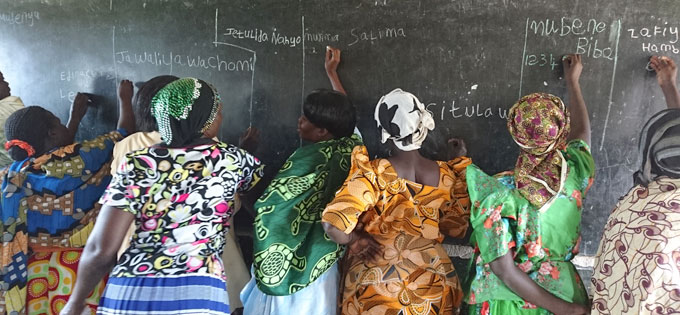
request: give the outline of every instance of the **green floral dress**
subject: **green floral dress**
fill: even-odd
[[[511,251],[517,266],[539,285],[561,299],[580,304],[586,304],[588,298],[583,284],[571,261],[578,252],[580,241],[580,228],[582,200],[593,181],[595,166],[588,145],[579,139],[569,143],[563,153],[568,165],[567,177],[563,187],[552,204],[542,211],[530,203],[518,192],[511,172],[501,173],[495,177],[489,176],[473,165],[467,167],[467,182],[472,205],[471,216],[472,235],[471,242],[475,247],[475,254],[473,258],[468,291],[466,298],[471,314],[549,314],[548,311],[523,300],[504,284],[491,270],[489,263]]]

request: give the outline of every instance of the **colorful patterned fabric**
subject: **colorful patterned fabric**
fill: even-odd
[[[512,315],[516,314],[527,315],[552,315],[553,313],[547,310],[535,306],[530,303],[526,303],[522,301],[506,300],[491,300],[482,302],[483,303],[469,305],[469,310],[468,314],[493,315]]]
[[[29,273],[27,289],[27,314],[31,315],[54,314],[58,314],[67,302],[75,283],[77,271],[82,249],[75,249],[73,250],[63,250],[51,252],[38,252],[32,255],[29,259],[28,267]],[[101,296],[104,290],[106,278],[94,288],[92,293],[85,301],[91,314],[95,313]]]
[[[357,134],[349,137],[324,141],[304,146],[295,151],[288,159],[255,205],[258,213],[255,219],[254,262],[254,272],[258,287],[263,293],[271,295],[290,295],[304,288],[313,282],[337,261],[345,248],[332,241],[326,234],[321,223],[321,214],[347,176],[351,162],[351,153],[354,147],[363,144]]]
[[[520,146],[520,153],[514,171],[516,185],[522,195],[534,205],[540,207],[547,203],[561,188],[564,178],[564,159],[561,152],[565,147],[570,128],[569,114],[560,98],[546,93],[534,93],[522,97],[510,110],[508,116],[508,129],[515,142]]]
[[[467,168],[467,180],[472,206],[470,221],[473,229],[470,242],[475,246],[475,254],[471,262],[472,266],[470,276],[471,282],[467,302],[474,309],[482,309],[474,305],[486,302],[509,301],[518,302],[505,304],[504,308],[517,305],[516,313],[524,314],[525,310],[535,307],[518,296],[510,289],[492,272],[489,263],[510,252],[514,255],[515,264],[539,285],[556,296],[569,302],[584,304],[588,301],[585,289],[571,260],[578,253],[580,242],[580,224],[583,199],[593,181],[595,166],[587,144],[581,140],[575,140],[570,142],[563,153],[568,165],[567,177],[563,188],[559,192],[551,206],[544,211],[539,211],[538,207],[530,203],[515,186],[514,177],[511,172],[500,174],[497,178],[489,176],[473,165]]]
[[[21,312],[25,307],[27,282],[31,275],[31,269],[27,269],[30,249],[34,251],[61,251],[68,249],[84,247],[100,208],[97,202],[110,180],[109,165],[114,144],[126,134],[122,129],[98,137],[93,140],[76,143],[57,149],[41,156],[12,164],[3,178],[0,205],[1,214],[2,254],[0,258],[0,273],[2,290],[7,312]]]
[[[592,278],[591,292],[593,293],[592,314],[680,314],[680,224],[680,179],[661,177],[649,183],[647,188],[640,185],[632,188],[629,192],[618,204],[608,219],[599,248]]]
[[[0,100],[0,170],[10,165],[15,161],[10,157],[8,152],[4,149],[4,145],[7,140],[5,136],[4,126],[7,119],[11,114],[20,109],[24,107],[22,100],[18,97],[13,96],[9,96]]]
[[[249,190],[262,176],[263,166],[257,158],[234,146],[223,143],[216,143],[183,148],[150,147],[129,153],[126,161],[119,170],[101,199],[101,203],[115,207],[134,214],[137,227],[130,246],[121,257],[111,273],[111,277],[156,277],[177,276],[186,274],[224,276],[221,258],[225,234],[233,210],[235,194]]]
[[[399,149],[406,151],[411,151],[419,149],[426,138],[429,131],[434,129],[435,125],[434,120],[430,112],[426,110],[424,105],[412,94],[399,89],[395,89],[381,98],[378,103],[375,109],[374,118],[381,133],[381,142],[386,144],[387,140],[392,140]]]
[[[352,166],[345,182],[323,213],[322,219],[348,234],[352,232],[360,220],[364,225],[364,229],[385,248],[383,254],[376,263],[363,261],[352,255],[347,255],[343,263],[346,270],[343,285],[342,314],[451,314],[459,307],[462,300],[462,292],[455,269],[441,243],[445,235],[463,237],[468,226],[469,202],[465,178],[465,167],[470,164],[469,158],[460,158],[447,162],[439,162],[440,181],[436,188],[401,179],[387,159],[370,160],[366,147],[356,147],[352,154]]]
[[[97,313],[102,315],[143,314],[229,314],[230,310],[225,289],[225,281],[219,276],[186,274],[172,277],[112,277],[107,284],[104,295],[101,299]]]

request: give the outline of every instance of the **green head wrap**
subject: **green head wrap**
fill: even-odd
[[[151,100],[151,112],[157,123],[163,142],[169,145],[173,144],[182,145],[200,135],[208,129],[215,119],[220,102],[220,96],[211,85],[195,78],[182,78],[169,83],[159,91]]]

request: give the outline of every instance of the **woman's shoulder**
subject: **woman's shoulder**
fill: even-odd
[[[357,170],[364,173],[371,173],[384,178],[385,179],[396,178],[397,175],[387,158],[377,158],[371,159],[368,151],[366,147],[362,145],[354,147],[351,158],[352,166],[352,170]]]

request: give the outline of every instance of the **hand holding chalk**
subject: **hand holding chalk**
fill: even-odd
[[[118,90],[118,95],[121,102],[130,102],[131,105],[131,103],[133,95],[134,88],[132,82],[128,80],[121,80]]]
[[[674,61],[668,57],[664,56],[651,56],[649,64],[656,73],[658,84],[662,87],[672,87],[676,86],[677,71],[677,67]]]
[[[563,66],[565,78],[568,84],[573,84],[578,83],[583,68],[582,59],[580,54],[568,54],[570,55],[565,55],[562,59]]]
[[[88,104],[90,101],[92,94],[79,92],[76,96],[71,106],[70,113],[70,120],[79,121],[84,117],[86,113],[88,108]]]
[[[327,74],[335,73],[341,60],[341,52],[339,49],[328,46],[326,47],[325,66],[325,67]]]

